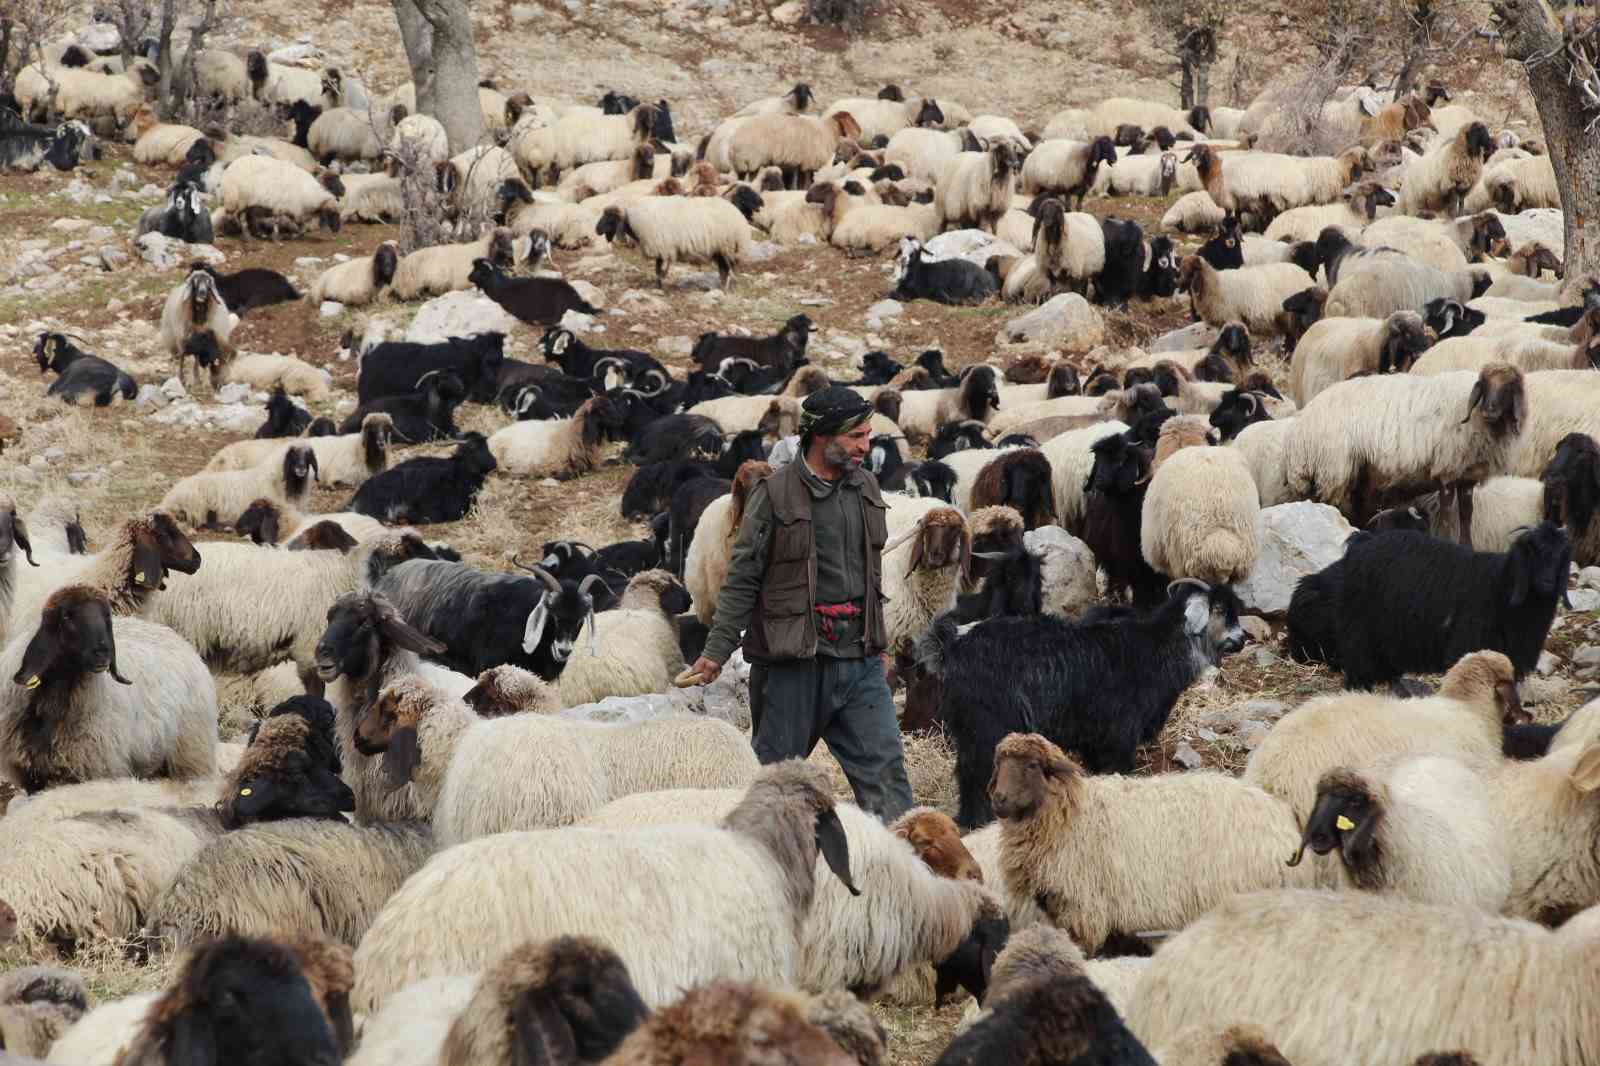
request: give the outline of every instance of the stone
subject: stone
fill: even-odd
[[[1572,662],[1575,668],[1583,672],[1592,672],[1600,663],[1600,646],[1592,645],[1586,645],[1576,650],[1572,656]]]
[[[176,400],[187,398],[188,394],[184,386],[177,377],[170,377],[161,384],[161,391],[170,399]]]
[[[618,302],[622,306],[635,310],[665,313],[671,311],[671,306],[666,300],[655,294],[636,289],[630,289],[623,293]]]
[[[866,313],[866,323],[870,331],[883,328],[885,319],[896,320],[903,314],[904,308],[900,302],[890,299],[885,299],[870,306]],[[869,337],[867,343],[876,346],[882,346],[881,338]]]
[[[48,227],[59,232],[75,232],[79,230],[88,228],[91,224],[88,220],[71,217],[55,219]]]
[[[1197,322],[1176,330],[1171,331],[1158,338],[1147,347],[1148,352],[1189,350],[1209,347],[1216,339],[1220,332],[1219,328],[1203,322]]]
[[[1256,562],[1249,576],[1234,587],[1245,609],[1268,618],[1281,619],[1286,615],[1292,593],[1299,580],[1326,567],[1343,555],[1345,541],[1355,531],[1336,508],[1323,504],[1299,501],[1262,509],[1257,515],[1256,528],[1259,550]]]
[[[436,343],[453,336],[468,336],[479,332],[494,331],[511,334],[519,324],[518,320],[477,290],[463,290],[436,297],[423,304],[405,332],[404,340],[415,343]]]
[[[75,487],[81,487],[98,483],[104,481],[107,476],[105,470],[81,470],[69,472],[67,476],[68,483]]]
[[[768,12],[771,18],[776,22],[782,25],[797,25],[804,16],[804,4],[799,0],[789,0]]]
[[[98,263],[105,271],[113,271],[127,265],[130,260],[128,253],[119,247],[107,246],[101,248],[98,253]],[[112,308],[108,302],[107,310],[118,310],[121,308]]]
[[[59,446],[53,446],[46,449],[41,453],[46,462],[52,464],[60,461],[65,458],[66,454],[65,449]]]
[[[558,324],[576,334],[603,332],[603,327],[598,326],[595,316],[584,314],[575,310],[567,310]]]
[[[171,401],[161,389],[151,384],[143,384],[140,388],[133,405],[139,409],[154,409],[158,410],[168,405]]]
[[[1569,590],[1568,595],[1572,611],[1579,612],[1593,612],[1600,609],[1600,590],[1589,588],[1579,588]]]
[[[597,308],[604,308],[607,302],[603,291],[592,283],[581,280],[571,280],[570,284],[588,304]]]
[[[1542,676],[1549,676],[1559,668],[1563,660],[1554,653],[1547,650],[1541,652],[1535,668],[1537,673]]]
[[[268,54],[268,58],[271,62],[289,64],[297,64],[301,61],[320,58],[320,51],[312,44],[307,41],[286,46],[273,51]]]
[[[303,270],[319,266],[323,261],[320,257],[310,256],[304,256],[295,258],[294,263],[295,267]]]
[[[183,242],[168,238],[156,232],[148,232],[138,237],[134,242],[135,249],[144,261],[159,270],[169,270],[176,267],[180,259]]]
[[[228,404],[243,402],[250,394],[250,389],[248,385],[241,383],[233,382],[221,386],[216,393],[216,399],[219,403]]]
[[[1287,704],[1273,700],[1252,700],[1244,703],[1208,712],[1197,719],[1197,724],[1223,734],[1240,734],[1246,724],[1250,722],[1275,722],[1288,712]]]
[[[335,301],[323,300],[319,307],[319,317],[326,318],[336,317],[344,312],[345,308],[343,304]]]
[[[1251,656],[1252,663],[1256,666],[1262,668],[1269,667],[1281,661],[1278,656],[1264,647],[1258,647],[1253,652]]]
[[[1172,760],[1187,770],[1197,769],[1203,765],[1203,759],[1187,741],[1179,741],[1175,748]]]
[[[782,252],[782,246],[774,242],[768,241],[753,241],[744,257],[744,262],[765,262],[774,258]]]
[[[1035,309],[1009,320],[995,338],[995,344],[1042,344],[1057,345],[1069,352],[1084,352],[1103,342],[1105,329],[1102,316],[1084,297],[1076,293],[1061,293]]]
[[[1260,643],[1268,643],[1272,638],[1272,630],[1270,624],[1258,616],[1252,615],[1246,615],[1240,617],[1240,625],[1253,641]]]
[[[991,256],[1017,257],[1024,253],[1009,243],[981,230],[973,229],[964,229],[943,233],[928,240],[923,247],[925,260],[938,260],[960,258],[982,268]]]
[[[531,22],[538,18],[541,12],[536,6],[525,4],[518,4],[512,6],[510,10],[512,20],[515,25],[521,26]]]
[[[822,296],[812,295],[803,297],[797,301],[800,306],[807,307],[824,307],[831,306],[834,301],[830,298]]]
[[[1096,563],[1092,552],[1085,543],[1057,525],[1039,526],[1024,533],[1024,546],[1027,551],[1040,558],[1043,589],[1043,611],[1062,616],[1076,616],[1097,600]]]

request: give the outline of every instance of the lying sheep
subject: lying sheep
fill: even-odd
[[[603,443],[620,431],[620,415],[609,397],[598,396],[584,402],[571,419],[515,422],[495,432],[488,440],[489,451],[500,468],[510,474],[567,479],[577,477],[600,466]]]
[[[1499,762],[1503,724],[1524,718],[1510,661],[1501,653],[1486,651],[1465,656],[1448,670],[1435,697],[1403,700],[1369,694],[1348,693],[1311,699],[1275,725],[1251,756],[1242,778],[1289,804],[1299,824],[1304,825],[1314,807],[1318,783],[1325,772],[1340,766],[1367,766],[1385,758],[1419,755],[1449,756],[1473,767],[1489,767]]]
[[[1143,556],[1156,572],[1172,578],[1195,578],[1213,585],[1232,584],[1249,576],[1257,556],[1256,527],[1259,495],[1249,468],[1238,451],[1227,448],[1199,446],[1181,449],[1155,469],[1142,507],[1141,542]]]
[[[325,269],[313,283],[308,296],[308,302],[319,304],[326,301],[332,301],[348,306],[365,306],[376,301],[395,276],[399,264],[398,247],[392,242],[384,242],[368,257],[352,259]]]
[[[1331,385],[1359,376],[1407,371],[1432,342],[1420,316],[1414,311],[1398,311],[1383,319],[1323,318],[1311,326],[1296,344],[1291,364],[1291,395],[1297,405],[1303,407],[1316,395]]]
[[[470,276],[476,261],[485,257],[496,265],[510,268],[518,259],[517,242],[508,228],[500,227],[488,232],[474,242],[442,245],[418,249],[401,258],[394,274],[389,292],[395,299],[407,301],[426,296],[435,296],[473,288]]]
[[[1287,262],[1219,271],[1197,255],[1185,259],[1180,267],[1179,286],[1189,292],[1192,311],[1197,319],[1219,327],[1233,321],[1242,321],[1254,337],[1285,332],[1286,324],[1283,303],[1288,298],[1313,285],[1313,279],[1299,266]]]
[[[325,402],[331,394],[330,376],[327,372],[295,357],[269,353],[241,354],[208,330],[191,335],[184,343],[184,357],[193,357],[198,365],[207,367],[214,390],[228,383],[244,384],[256,391],[270,391],[280,388],[314,403]]]
[[[969,420],[987,423],[999,406],[998,374],[993,367],[978,365],[962,369],[958,386],[954,388],[903,391],[899,426],[908,438],[918,441],[931,439],[942,425],[951,422]]]
[[[337,176],[329,173],[320,180],[291,164],[270,157],[250,155],[230,162],[223,175],[221,191],[222,209],[244,237],[259,236],[265,232],[267,223],[285,222],[303,229],[313,216],[322,228],[338,233],[343,223],[338,200],[344,191]]]
[[[315,458],[314,468],[320,483],[334,485],[358,485],[369,477],[387,468],[394,423],[388,414],[374,413],[366,416],[358,433],[335,436],[307,438],[302,442],[290,444],[274,439],[240,441],[220,449],[203,469],[208,473],[280,467],[290,450],[297,447],[310,449]],[[285,500],[284,504],[293,509],[293,502]]]
[[[370,174],[343,174],[340,179],[345,191],[340,200],[341,219],[346,222],[355,221],[372,223],[397,222],[404,212],[404,184],[402,178],[381,172]]]
[[[259,497],[296,507],[304,507],[316,482],[318,465],[316,453],[308,443],[295,443],[284,449],[279,460],[270,465],[235,471],[196,473],[182,479],[169,489],[158,508],[195,527],[215,527],[220,524],[230,525]]]
[[[126,617],[113,619],[109,602],[100,592],[71,585],[52,594],[44,603],[36,632],[13,637],[0,654],[0,675],[12,678],[13,689],[0,698],[0,775],[28,793],[64,783],[110,777],[156,776],[186,778],[211,776],[216,770],[217,717],[215,685],[191,646],[165,627]],[[118,665],[118,644],[128,676]]]

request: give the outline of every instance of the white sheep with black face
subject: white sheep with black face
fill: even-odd
[[[185,341],[194,333],[209,331],[219,344],[226,344],[238,322],[238,316],[230,313],[211,274],[198,270],[192,272],[182,283],[170,292],[164,306],[158,340],[162,348],[169,354],[179,359],[179,381],[187,385],[185,369],[188,361],[184,354]]]

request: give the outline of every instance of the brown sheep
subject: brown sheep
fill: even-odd
[[[974,511],[981,508],[995,506],[1010,506],[1022,516],[1026,531],[1054,523],[1056,516],[1052,485],[1052,473],[1049,461],[1037,448],[1023,448],[1006,452],[984,466],[973,483],[969,509]]]
[[[948,815],[929,807],[916,807],[905,813],[889,827],[892,832],[909,843],[926,865],[940,876],[956,880],[969,880],[982,883],[984,879],[980,865],[963,843],[959,829]]]
[[[807,1021],[808,1003],[799,996],[746,983],[720,980],[690,990],[680,1001],[657,1012],[631,1034],[607,1061],[612,1066],[687,1066],[692,1063],[716,1063],[720,1066],[761,1066],[767,1062],[811,1066],[858,1066],[855,1060],[840,1049],[821,1027]]]
[[[478,675],[476,684],[463,695],[463,699],[481,718],[497,718],[526,711],[549,713],[559,709],[560,703],[556,688],[529,671],[508,664],[488,668]]]
[[[1164,422],[1159,431],[1151,471],[1152,475],[1175,452],[1187,447],[1215,445],[1217,432],[1205,417],[1197,415],[1176,415]]]

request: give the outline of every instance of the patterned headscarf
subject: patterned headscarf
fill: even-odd
[[[803,440],[816,436],[835,436],[848,433],[869,419],[873,412],[872,406],[856,392],[843,386],[831,386],[810,395],[802,404],[800,431]]]

